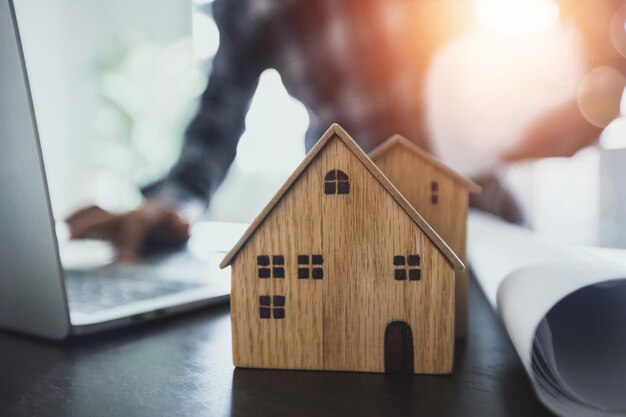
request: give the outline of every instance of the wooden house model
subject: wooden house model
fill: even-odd
[[[464,269],[461,261],[340,126],[332,125],[220,264],[232,267],[231,309],[234,364],[239,367],[408,373],[448,373],[452,371],[454,344],[454,300],[455,272]]]
[[[461,259],[466,264],[467,219],[470,193],[481,193],[481,187],[458,173],[407,139],[399,135],[395,135],[370,152],[369,156],[377,166],[408,201],[438,233]],[[457,337],[465,337],[467,333],[467,300],[468,278],[467,270],[457,272],[456,291],[456,313],[455,328]]]

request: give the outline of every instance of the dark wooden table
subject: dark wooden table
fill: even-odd
[[[83,417],[227,416],[405,416],[547,416],[551,415],[536,399],[522,366],[498,318],[491,309],[473,279],[470,288],[470,336],[467,342],[457,343],[455,375],[451,376],[390,376],[372,374],[235,369],[232,365],[228,308],[224,306],[86,338],[57,343],[0,332],[0,416],[51,417],[73,416]]]

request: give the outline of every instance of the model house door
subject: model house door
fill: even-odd
[[[386,328],[385,335],[384,355],[385,359],[385,373],[393,373],[410,374],[414,372],[413,335],[410,327],[406,322],[400,321],[395,321],[388,324]]]

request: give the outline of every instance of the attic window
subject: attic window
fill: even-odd
[[[432,181],[431,184],[431,203],[434,205],[438,204],[439,200],[439,186],[437,181]]]
[[[340,170],[331,170],[326,174],[324,182],[324,194],[349,194],[350,190],[350,185],[349,178],[347,174]]]
[[[309,279],[310,277],[314,279],[323,279],[324,275],[323,266],[324,260],[322,255],[298,255],[298,279]]]
[[[407,255],[409,256],[397,255],[393,257],[394,271],[394,279],[401,281],[407,280],[407,275],[409,280],[414,281],[419,281],[421,278],[421,257],[417,254]]]
[[[284,259],[284,255],[274,255],[270,257],[269,255],[261,255],[257,257],[258,277],[264,279],[272,277],[275,278],[285,278]]]
[[[285,319],[285,305],[286,301],[285,296],[279,295],[272,296],[268,295],[261,295],[259,298],[259,317],[262,319],[269,319],[273,317],[275,319]]]

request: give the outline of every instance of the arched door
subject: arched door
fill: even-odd
[[[410,374],[414,373],[414,361],[413,338],[412,332],[410,327],[406,322],[400,321],[395,321],[388,324],[386,328],[385,335],[384,355],[385,359],[385,373],[391,373]]]

